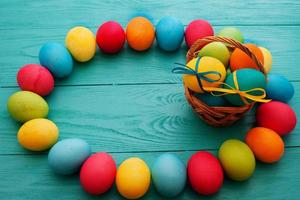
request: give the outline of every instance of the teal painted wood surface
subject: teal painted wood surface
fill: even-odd
[[[63,177],[54,175],[47,165],[47,151],[40,154],[32,153],[21,148],[16,141],[16,134],[20,125],[12,120],[6,110],[6,102],[9,95],[18,90],[15,78],[17,70],[24,64],[38,62],[38,51],[43,42],[56,41],[63,43],[65,34],[74,25],[85,25],[95,32],[100,24],[106,20],[117,20],[125,27],[128,20],[138,13],[149,13],[156,23],[163,15],[172,15],[178,17],[186,26],[191,19],[203,18],[212,22],[216,31],[225,26],[236,26],[244,32],[247,39],[270,49],[273,54],[273,72],[280,73],[288,77],[295,87],[295,97],[290,103],[298,114],[300,107],[300,72],[298,61],[300,54],[300,2],[288,0],[274,1],[263,1],[255,0],[248,2],[233,0],[223,2],[219,0],[205,1],[194,0],[184,1],[177,0],[173,1],[162,0],[140,1],[121,0],[117,1],[71,1],[67,0],[37,1],[6,0],[0,2],[0,132],[0,199],[121,199],[115,187],[104,196],[94,197],[83,192],[79,184],[78,175]],[[170,74],[174,62],[184,62],[186,49],[184,45],[180,51],[169,53],[162,52],[154,45],[149,51],[141,53],[134,52],[127,47],[119,54],[110,56],[98,52],[94,59],[86,64],[77,64],[71,78],[57,81],[55,90],[47,99],[50,106],[49,118],[56,122],[60,129],[60,139],[74,137],[83,138],[91,144],[93,152],[106,151],[111,152],[118,164],[128,157],[138,156],[144,159],[150,166],[158,155],[163,152],[172,152],[177,154],[186,162],[195,151],[204,149],[216,154],[219,145],[228,138],[243,138],[246,132],[255,122],[253,113],[249,113],[246,117],[234,126],[220,129],[208,126],[197,118],[185,100],[180,76]],[[178,199],[299,199],[300,177],[299,167],[300,161],[300,132],[299,123],[294,132],[285,138],[286,150],[285,155],[279,163],[271,165],[259,163],[254,175],[248,182],[238,183],[226,179],[223,188],[215,195],[211,197],[198,196],[188,186]],[[144,199],[161,199],[152,186]]]

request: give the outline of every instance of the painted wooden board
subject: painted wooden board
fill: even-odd
[[[47,155],[1,155],[0,162],[6,164],[1,166],[0,175],[1,179],[0,184],[0,195],[6,199],[22,200],[27,199],[43,199],[47,200],[58,199],[71,200],[94,199],[123,199],[117,192],[115,186],[107,193],[102,196],[91,196],[85,193],[80,186],[78,175],[64,177],[55,175],[47,165]],[[198,195],[188,186],[180,196],[176,199],[180,200],[185,199],[204,199],[221,200],[244,199],[274,200],[281,199],[298,200],[300,195],[299,189],[300,185],[299,172],[300,158],[299,160],[300,152],[299,148],[286,149],[284,158],[279,163],[270,165],[266,164],[257,163],[256,171],[251,179],[245,182],[235,182],[225,179],[222,189],[215,196],[207,197]],[[124,160],[132,156],[137,156],[145,160],[150,167],[160,152],[140,153],[130,153],[114,153],[112,154],[118,165]],[[152,184],[144,199],[165,199],[157,194]],[[183,152],[174,152],[182,158],[185,162],[195,152],[185,151]],[[210,151],[216,155],[216,151]]]
[[[105,84],[159,83],[176,83],[181,82],[180,76],[172,74],[171,71],[175,62],[185,63],[186,47],[182,47],[180,51],[169,53],[163,52],[155,46],[148,51],[142,53],[133,51],[127,47],[120,54],[114,55],[106,55],[101,53],[97,53],[94,59],[90,62],[83,64],[76,64],[71,78],[55,82],[59,85]],[[1,69],[0,78],[0,86],[9,86],[16,85],[16,80],[15,75],[20,67],[28,63],[38,63],[38,53],[40,48],[45,42],[54,41],[64,43],[64,37],[69,28],[62,28],[60,29],[51,31],[35,30],[29,30],[23,33],[20,38],[20,33],[8,30],[0,31],[0,42],[6,48],[0,48],[0,55],[2,55],[0,62]],[[299,46],[300,42],[300,26],[279,26],[275,28],[268,26],[264,27],[256,26],[241,26],[240,28],[244,33],[249,42],[253,42],[270,49],[273,54],[273,72],[279,73],[285,75],[291,80],[300,80],[300,69],[298,66],[298,59],[300,56],[300,50]],[[222,27],[215,27],[218,30]],[[94,33],[97,30],[93,29]]]
[[[100,86],[57,87],[53,93],[47,98],[50,108],[50,113],[49,118],[53,120],[60,127],[61,138],[78,137],[85,139],[97,150],[113,152],[142,151],[151,151],[196,150],[200,148],[211,149],[216,149],[225,139],[232,138],[238,138],[242,139],[249,128],[254,125],[255,120],[253,113],[234,126],[223,128],[214,128],[202,122],[192,111],[184,97],[182,86],[179,84],[155,84],[153,85],[134,85]],[[9,116],[6,109],[1,109],[0,116],[0,120],[7,123],[0,123],[0,130],[3,136],[0,142],[0,153],[28,153],[23,151],[18,145],[16,141],[16,134],[18,126]],[[298,134],[300,126],[298,126],[294,132],[287,139],[287,146],[300,146],[300,135]],[[8,96],[18,89],[17,88],[11,89],[1,89],[0,106],[5,104]],[[291,103],[295,110],[300,110],[300,96],[297,92]],[[294,84],[296,91],[300,91],[300,82],[295,82]]]
[[[274,25],[300,25],[300,12],[299,14],[300,5],[299,1],[284,0],[276,1],[270,0],[262,1],[258,0],[246,1],[234,0],[226,1],[212,0],[208,1],[190,0],[180,1],[182,0],[146,0],[142,1],[138,0],[92,0],[87,2],[83,1],[54,0],[41,3],[37,0],[32,1],[14,0],[9,1],[1,1],[0,6],[0,12],[2,17],[0,19],[1,29],[17,29],[21,27],[28,29],[26,27],[34,28],[53,29],[78,25],[91,26],[97,26],[102,22],[108,20],[119,20],[122,24],[126,24],[131,17],[143,13],[147,15],[151,15],[155,22],[162,17],[166,15],[177,16],[185,24],[196,18],[202,18],[208,20],[214,25],[261,25],[265,26]]]
[[[186,26],[192,19],[201,18],[209,20],[217,31],[226,26],[236,26],[244,32],[248,41],[269,48],[272,52],[274,61],[273,72],[285,75],[295,86],[296,95],[290,103],[297,113],[299,112],[300,71],[298,65],[300,54],[300,2],[294,0],[264,1],[257,0],[247,1],[232,0],[223,2],[219,0],[202,1],[196,0],[149,0],[145,1],[135,0],[102,0],[78,1],[62,0],[42,1],[2,0],[0,4],[0,146],[0,199],[21,199],[121,199],[115,187],[104,196],[96,197],[90,196],[81,190],[77,175],[66,177],[54,175],[47,166],[47,152],[37,154],[22,149],[15,140],[19,125],[10,118],[6,110],[6,102],[9,95],[18,90],[15,78],[18,68],[25,64],[38,62],[38,51],[42,44],[49,41],[64,42],[65,33],[74,25],[85,25],[95,32],[100,24],[107,20],[118,20],[124,28],[131,17],[140,14],[151,14],[154,24],[165,15],[177,16]],[[49,117],[57,123],[61,132],[60,138],[80,137],[88,141],[92,147],[93,152],[106,151],[111,152],[118,164],[128,157],[135,156],[141,157],[151,166],[155,158],[163,152],[172,152],[177,154],[186,162],[193,152],[202,149],[208,150],[216,154],[218,148],[223,141],[229,138],[243,138],[247,130],[254,125],[253,113],[249,113],[246,117],[234,126],[220,129],[211,127],[203,123],[191,110],[184,98],[180,76],[170,73],[174,62],[184,62],[186,48],[183,44],[182,50],[171,53],[162,52],[155,46],[147,52],[141,53],[134,52],[127,47],[118,55],[108,56],[98,52],[94,60],[86,64],[76,64],[74,72],[69,79],[56,81],[56,88],[52,95],[47,98],[51,109]],[[242,183],[226,180],[220,192],[211,197],[199,196],[188,187],[177,199],[271,199],[299,199],[300,176],[299,172],[300,140],[299,125],[292,134],[285,138],[286,150],[284,158],[278,164],[268,165],[259,163],[252,179]],[[144,199],[161,199],[152,186]]]

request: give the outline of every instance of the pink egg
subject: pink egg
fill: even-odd
[[[208,22],[204,20],[200,19],[199,19],[191,22],[187,27],[185,33],[185,40],[188,47],[189,48],[191,47],[196,40],[203,38],[207,36],[212,36],[214,35],[214,31],[212,25]]]
[[[80,174],[80,182],[85,191],[91,194],[95,195],[99,195],[104,193],[109,190],[112,186],[114,182],[116,174],[116,166],[115,162],[112,157],[108,154],[103,152],[99,152],[101,153],[96,153],[89,157],[84,163],[81,169]]]
[[[30,91],[40,95],[41,96],[45,96],[49,94],[50,94],[54,87],[54,81],[53,77],[49,71],[44,67],[37,64],[28,64],[19,69],[17,76],[17,81],[19,85],[22,90]]]
[[[267,103],[261,104],[258,108],[256,112],[256,118],[258,126],[259,126],[271,129],[276,132],[280,135],[282,136],[286,135],[292,131],[295,127],[297,123],[297,118],[295,113],[293,109],[287,104],[277,101],[272,101]]]
[[[187,169],[188,176],[191,187],[197,192],[204,195],[211,195],[217,192],[221,187],[223,183],[223,179],[224,177],[222,168],[219,161],[218,160],[215,156],[208,152],[204,151],[200,151],[196,153],[189,159]]]

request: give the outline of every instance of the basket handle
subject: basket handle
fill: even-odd
[[[247,54],[255,63],[258,67],[261,72],[265,75],[266,75],[266,73],[262,64],[254,54],[244,45],[237,41],[233,39],[224,37],[216,36],[210,36],[199,39],[195,42],[193,44],[188,51],[186,55],[186,61],[188,62],[192,59],[197,57],[198,52],[199,48],[200,47],[206,44],[213,42],[220,42],[224,43],[227,47],[232,48],[238,48]]]

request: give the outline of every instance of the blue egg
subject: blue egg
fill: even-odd
[[[186,182],[186,169],[185,165],[176,155],[168,153],[164,153],[157,158],[153,165],[151,170],[153,183],[156,189],[162,196],[169,197],[174,197],[181,193],[183,190],[185,186]]]
[[[173,51],[179,48],[180,47],[183,40],[184,34],[184,27],[182,23],[177,19],[176,18],[167,16],[161,19],[156,26],[156,39],[159,47],[164,50],[167,51]]]
[[[292,84],[284,77],[280,75],[276,74],[269,74],[268,76],[268,80],[266,88],[267,98],[274,100],[279,101],[286,103],[290,101],[294,94],[294,88]]]
[[[209,106],[221,107],[224,106],[229,106],[229,102],[226,100],[224,96],[213,96],[212,94],[208,93],[196,93],[195,96],[200,100],[207,104]]]
[[[79,171],[80,168],[84,161],[90,156],[91,152],[90,148],[88,144],[88,143],[81,139],[73,138],[69,139],[65,139],[60,141],[53,146],[49,152],[48,157],[48,163],[55,173],[63,175],[69,175]]]
[[[45,43],[40,50],[39,55],[40,64],[45,67],[49,69],[49,70],[53,75],[54,76],[58,78],[63,78],[68,76],[71,74],[73,67],[73,61],[71,56],[67,49],[62,45],[58,43]]]

